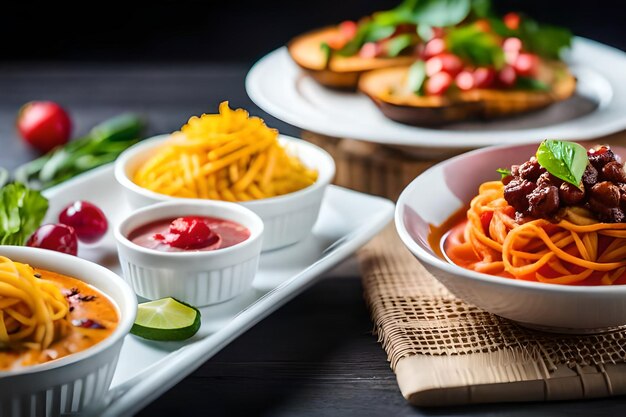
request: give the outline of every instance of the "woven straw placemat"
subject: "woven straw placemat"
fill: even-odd
[[[524,401],[544,401],[603,397],[626,394],[626,327],[603,334],[582,336],[558,335],[533,331],[467,304],[451,294],[429,274],[401,243],[394,227],[390,226],[358,253],[362,274],[366,302],[370,308],[376,331],[396,375],[401,392],[412,404],[424,406],[454,405],[493,402]],[[394,199],[417,174],[439,161],[426,158],[421,159],[378,145],[328,137],[305,132],[302,137],[322,146],[332,153],[337,163],[336,184]],[[598,140],[603,143],[624,144],[626,135],[622,134]]]

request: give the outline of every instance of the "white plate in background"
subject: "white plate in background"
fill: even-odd
[[[554,105],[544,110],[508,119],[459,123],[438,128],[421,128],[401,124],[386,118],[364,94],[336,91],[323,87],[306,75],[291,59],[285,47],[273,51],[256,63],[246,77],[246,90],[251,99],[262,109],[275,117],[303,129],[330,136],[362,140],[384,144],[408,147],[447,149],[467,149],[500,144],[517,144],[538,142],[545,138],[588,140],[608,135],[626,129],[626,77],[626,53],[603,44],[583,38],[576,37],[566,59],[578,81],[576,97]]]

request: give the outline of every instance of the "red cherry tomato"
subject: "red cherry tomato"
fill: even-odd
[[[449,53],[442,53],[438,55],[431,58],[426,61],[426,72],[428,76],[432,76],[437,73],[442,71],[447,73],[454,77],[463,70],[463,63],[460,58],[453,54]]]
[[[475,87],[475,82],[473,74],[469,71],[466,70],[461,72],[455,77],[455,81],[458,88],[463,91],[469,91]]]
[[[339,30],[342,36],[348,41],[352,39],[356,35],[358,27],[356,23],[353,21],[349,21],[349,20],[343,22],[339,24]]]
[[[93,243],[101,239],[105,234],[108,228],[108,223],[106,217],[100,208],[86,201],[76,201],[68,206],[59,214],[59,222],[72,227],[75,231],[77,236],[82,242],[89,243]]]
[[[371,58],[375,58],[380,55],[382,49],[380,45],[376,43],[372,42],[366,42],[361,48],[359,52],[359,56],[362,58],[370,59]]]
[[[47,152],[56,147],[67,143],[71,135],[72,125],[70,118],[64,109],[56,103],[48,101],[34,101],[26,104],[21,108],[16,121],[17,129],[25,141],[42,153]]]
[[[511,30],[518,30],[520,25],[521,19],[519,14],[514,12],[509,12],[511,13],[507,13],[503,18],[503,21],[507,28]]]
[[[480,19],[476,21],[475,24],[478,29],[483,32],[490,32],[491,30],[491,26],[490,22],[486,19]]]
[[[443,38],[444,34],[445,36],[445,32],[444,28],[440,27],[434,27],[432,28],[433,34],[433,38]]]
[[[27,246],[52,250],[73,255],[77,255],[78,245],[76,234],[73,228],[63,224],[45,224],[38,228],[29,239],[27,242]]]
[[[503,67],[498,74],[498,80],[503,87],[512,87],[515,83],[517,79],[517,74],[515,70],[512,66],[508,66]]]
[[[492,87],[494,82],[496,78],[496,71],[492,68],[484,67],[480,67],[473,71],[474,81],[475,87],[478,88],[484,89]]]
[[[539,66],[539,58],[537,55],[529,53],[520,53],[517,57],[513,66],[517,74],[521,76],[534,76],[537,74]]]
[[[423,58],[428,59],[445,51],[446,47],[444,39],[438,38],[434,38],[427,42],[424,48],[423,53]]]
[[[169,232],[163,235],[159,233],[154,235],[154,240],[159,240],[174,247],[188,250],[193,249],[197,249],[215,244],[220,240],[220,236],[213,232],[207,223],[200,217],[188,216],[175,219],[169,226]]]
[[[444,72],[439,72],[426,80],[425,87],[425,91],[427,95],[436,96],[441,95],[445,93],[452,83],[453,79],[448,73]]]
[[[505,39],[503,43],[503,50],[506,51],[513,51],[517,52],[521,51],[522,47],[522,42],[519,38],[515,37],[510,37],[506,39]]]

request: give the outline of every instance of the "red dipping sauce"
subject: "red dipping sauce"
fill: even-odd
[[[184,216],[186,217],[161,219],[142,226],[130,232],[128,239],[134,243],[143,247],[160,251],[169,252],[200,251],[211,251],[230,247],[247,240],[250,236],[250,232],[244,225],[228,220],[214,217],[194,216]]]

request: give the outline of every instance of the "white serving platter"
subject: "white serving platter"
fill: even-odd
[[[200,331],[192,338],[184,342],[149,342],[131,335],[126,337],[106,403],[97,409],[87,410],[86,414],[108,416],[132,415],[184,378],[230,342],[315,282],[322,274],[348,257],[380,231],[393,218],[394,206],[391,201],[330,185],[323,200],[319,218],[310,237],[294,245],[262,254],[259,269],[251,290],[230,301],[201,309],[203,322]],[[113,166],[109,165],[90,172],[45,191],[45,196],[51,201],[46,222],[56,222],[59,211],[66,205],[75,200],[87,200],[99,206],[106,214],[111,224],[115,224],[130,210],[113,175]],[[112,231],[111,227],[101,242],[91,247],[81,246],[79,256],[121,273]]]
[[[587,140],[604,136],[626,129],[626,120],[623,116],[623,110],[626,106],[626,85],[623,81],[626,70],[626,53],[603,44],[588,39],[576,37],[566,59],[578,80],[577,93],[572,99],[554,105],[544,110],[508,119],[467,122],[430,129],[400,124],[384,117],[369,98],[360,93],[336,91],[321,86],[303,72],[291,59],[285,47],[275,50],[264,57],[252,67],[246,78],[246,90],[251,99],[263,110],[284,121],[300,128],[330,136],[354,139],[405,147],[445,149],[467,149],[500,144],[536,143],[545,138],[554,138],[574,140]]]

